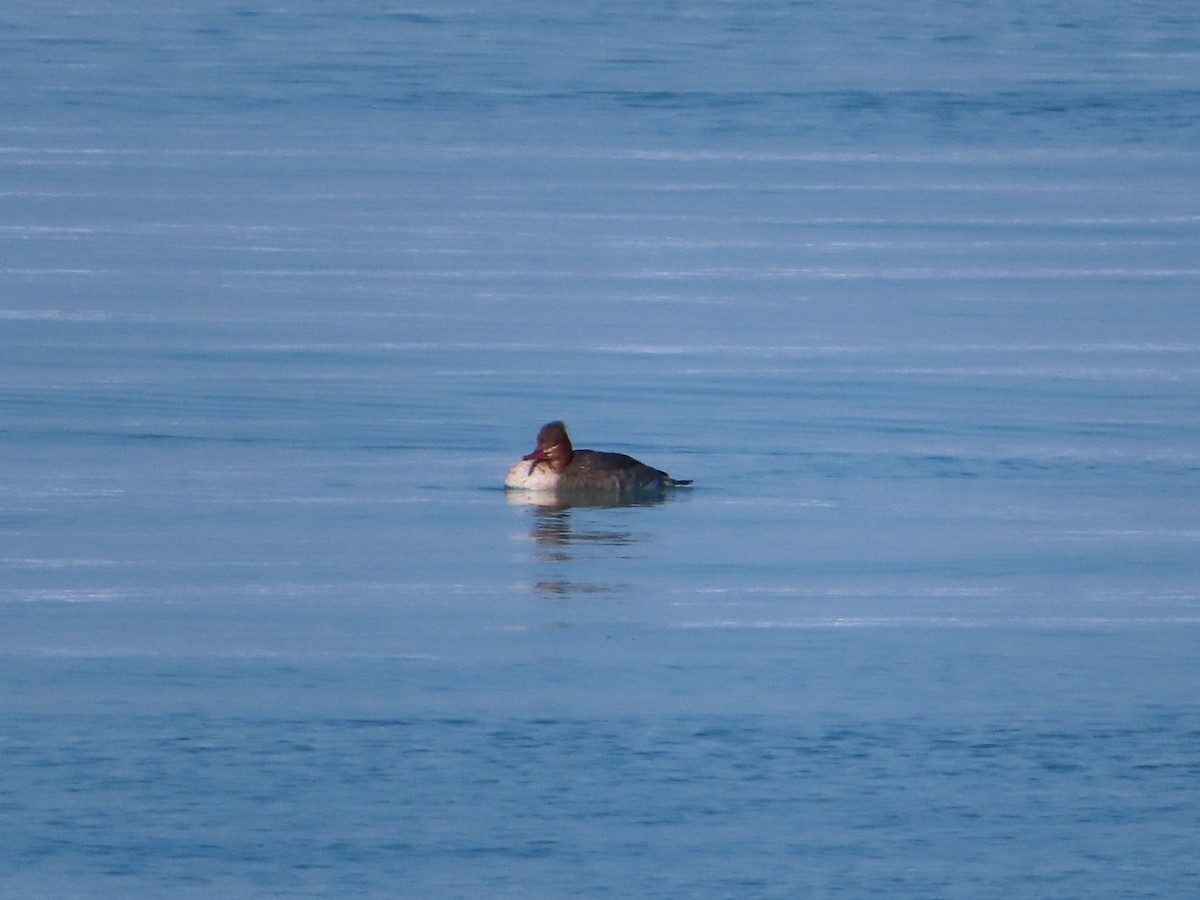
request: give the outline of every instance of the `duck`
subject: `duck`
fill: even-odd
[[[506,489],[545,492],[605,492],[626,495],[640,495],[660,493],[670,488],[693,485],[692,480],[677,479],[626,454],[574,448],[563,421],[556,420],[543,425],[537,435],[535,450],[510,468],[505,479]]]

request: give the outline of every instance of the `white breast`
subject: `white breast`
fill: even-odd
[[[519,461],[509,470],[505,478],[505,488],[537,491],[553,491],[561,477],[547,465],[536,465],[530,473],[531,462],[526,461]]]

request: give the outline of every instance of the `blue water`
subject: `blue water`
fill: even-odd
[[[1183,897],[1200,883],[1200,184],[1200,14],[1188,4],[696,3],[417,5],[302,3],[263,7],[186,2],[23,5],[0,15],[0,713],[0,895],[15,897]],[[657,505],[541,508],[505,498],[502,475],[548,419],[565,418],[578,445],[628,452],[697,485]]]

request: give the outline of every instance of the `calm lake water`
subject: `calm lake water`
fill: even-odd
[[[1200,50],[1200,13],[1189,4],[693,3],[410,5],[299,2],[264,8],[187,1],[170,4],[48,2],[5,12],[0,28],[0,688],[0,894],[15,897],[411,896],[416,897],[1186,897],[1200,881]],[[502,475],[550,418],[565,418],[577,445],[628,452],[697,485],[649,506],[541,508],[504,495]]]

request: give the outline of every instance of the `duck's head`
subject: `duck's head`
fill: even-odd
[[[543,462],[556,472],[561,472],[570,462],[573,456],[573,448],[564,423],[558,420],[547,423],[539,430],[535,450],[522,458],[532,462],[528,472],[532,473],[538,464]]]

